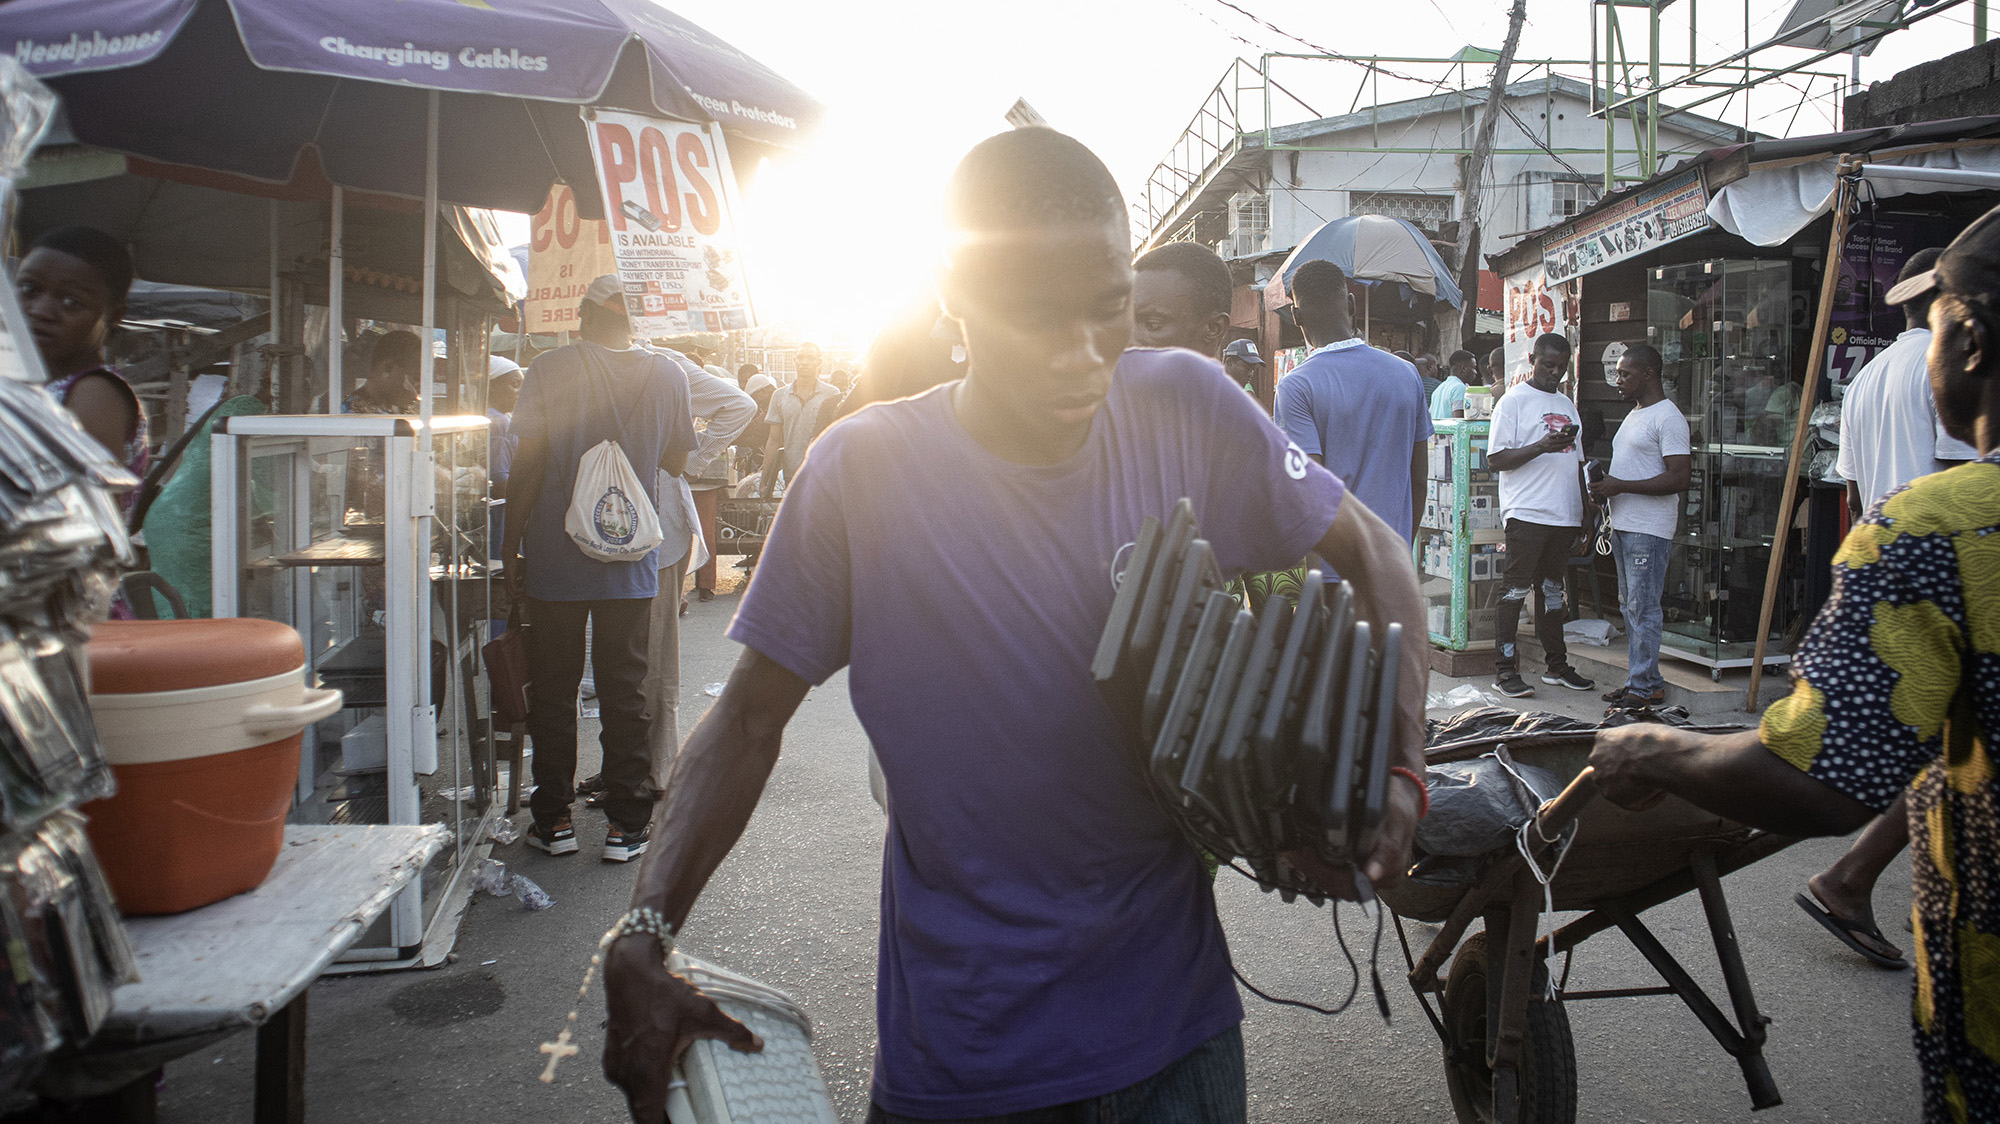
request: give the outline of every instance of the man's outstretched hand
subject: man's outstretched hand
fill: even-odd
[[[658,943],[642,936],[628,936],[614,943],[605,955],[604,974],[609,1019],[603,1061],[604,1076],[624,1092],[634,1124],[656,1124],[663,1119],[674,1064],[696,1039],[717,1039],[742,1052],[761,1052],[764,1043],[744,1025],[728,1015],[688,981],[669,972],[661,961]]]

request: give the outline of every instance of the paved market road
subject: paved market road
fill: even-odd
[[[624,908],[633,872],[596,861],[603,819],[588,811],[577,817],[583,855],[555,860],[513,844],[496,854],[550,890],[557,907],[530,915],[511,901],[479,900],[466,916],[455,963],[435,971],[324,980],[311,991],[309,1120],[319,1122],[605,1122],[625,1120],[621,1100],[596,1072],[603,998],[594,989],[581,1026],[584,1052],[544,1087],[536,1046],[560,1029],[596,937]],[[743,839],[703,896],[682,942],[691,951],[791,991],[816,1020],[818,1053],[844,1120],[865,1111],[872,1037],[872,989],[882,818],[866,791],[866,745],[839,678],[811,694],[791,728],[772,785]],[[1791,894],[1843,845],[1816,841],[1728,879],[1746,959],[1771,1026],[1767,1057],[1787,1105],[1757,1118],[1769,1122],[1915,1119],[1917,1075],[1908,1037],[1909,976],[1871,969],[1841,950],[1791,904]],[[1365,1000],[1337,1019],[1245,1000],[1252,1121],[1449,1121],[1438,1043],[1401,978],[1392,934],[1382,953],[1394,1022],[1385,1028]],[[1752,1118],[1736,1065],[1673,998],[1647,998],[1572,1005],[1584,1120],[1705,1123]],[[1326,911],[1284,904],[1225,872],[1217,894],[1238,967],[1266,992],[1325,1002],[1348,985]],[[250,1120],[251,1038],[242,1035],[168,1066],[160,1119],[171,1124]],[[734,597],[696,606],[685,624],[682,729],[710,702],[702,687],[723,678],[737,651],[721,634]],[[1615,932],[1582,946],[1570,982],[1576,987],[1640,986],[1658,981]],[[1649,913],[1649,924],[1719,996],[1720,982],[1699,910],[1689,901]],[[1907,910],[1908,865],[1898,862],[1885,878],[1877,907],[1889,919]],[[1890,939],[1908,946],[1908,935],[1890,921]]]

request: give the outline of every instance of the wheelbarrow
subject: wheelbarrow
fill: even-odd
[[[1754,1110],[1783,1103],[1762,1054],[1767,1019],[1757,1010],[1720,879],[1783,849],[1796,840],[1753,830],[1670,796],[1638,813],[1600,799],[1588,758],[1593,735],[1576,732],[1440,745],[1426,752],[1430,764],[1477,758],[1503,745],[1512,758],[1571,780],[1520,832],[1517,848],[1489,855],[1472,882],[1445,887],[1407,880],[1381,895],[1399,919],[1442,923],[1442,929],[1419,957],[1403,937],[1411,987],[1442,1041],[1447,1083],[1457,1118],[1467,1124],[1569,1124],[1576,1119],[1577,1083],[1574,1049],[1566,1003],[1660,995],[1678,996],[1740,1066]],[[1701,897],[1733,1015],[1724,1012],[1642,922],[1641,913],[1692,891]],[[1658,986],[1575,991],[1548,976],[1548,963],[1612,927],[1621,930],[1664,981]],[[1540,937],[1540,915],[1547,909],[1584,914]],[[1479,918],[1485,929],[1460,942]]]

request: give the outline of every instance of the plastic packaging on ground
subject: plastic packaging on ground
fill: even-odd
[[[488,838],[495,844],[504,846],[514,843],[520,838],[521,832],[519,828],[509,820],[501,819],[493,822],[488,829]]]
[[[528,911],[539,911],[552,907],[556,903],[544,890],[531,880],[521,875],[509,873],[505,863],[487,858],[474,870],[473,883],[475,889],[496,897],[517,897]]]
[[[1488,706],[1493,701],[1476,687],[1470,684],[1463,684],[1445,692],[1431,692],[1426,696],[1426,709],[1454,709],[1465,706]]]

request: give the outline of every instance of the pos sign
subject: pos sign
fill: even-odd
[[[643,338],[748,329],[755,325],[733,227],[734,178],[719,133],[697,125],[645,117],[621,111],[585,109],[584,114],[603,197],[612,248],[625,289],[635,337]]]

